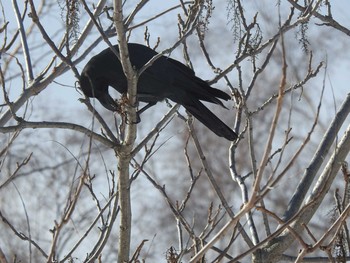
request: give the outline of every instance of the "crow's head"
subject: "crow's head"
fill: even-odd
[[[109,95],[108,88],[108,83],[102,78],[96,78],[92,76],[85,71],[83,71],[79,79],[80,87],[86,97],[94,98],[98,99],[103,106],[107,109],[113,111],[118,111],[118,105],[113,98]]]

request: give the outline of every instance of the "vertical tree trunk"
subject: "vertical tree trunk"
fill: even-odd
[[[123,155],[119,157],[118,170],[119,174],[118,183],[118,188],[119,192],[118,195],[120,210],[120,226],[118,259],[118,263],[122,263],[129,262],[130,247],[131,229],[131,207],[130,198],[129,175],[129,170],[130,154]]]
[[[119,158],[118,167],[119,178],[118,179],[120,214],[120,227],[118,263],[122,263],[129,262],[130,247],[131,239],[131,207],[130,196],[129,173],[129,165],[131,158],[131,153],[136,137],[136,125],[137,121],[136,106],[137,78],[138,80],[137,74],[130,63],[123,19],[123,6],[121,0],[113,0],[114,9],[114,13],[113,17],[117,33],[119,48],[120,60],[123,67],[124,73],[127,79],[128,88],[127,97],[128,101],[125,106],[127,114],[128,124],[126,125],[125,138],[122,143],[121,151],[116,154]]]

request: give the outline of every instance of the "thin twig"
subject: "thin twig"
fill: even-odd
[[[17,2],[17,0],[12,0],[12,3],[14,8],[18,26],[21,38],[22,46],[23,51],[25,59],[27,72],[27,77],[29,84],[34,78],[33,70],[32,66],[30,54],[28,45],[27,40],[26,32],[25,32],[22,18],[21,18]]]
[[[0,133],[5,133],[16,132],[24,129],[31,128],[33,129],[42,128],[68,129],[78,131],[90,137],[90,136],[108,147],[113,148],[118,147],[115,143],[100,135],[91,131],[91,130],[77,124],[62,122],[49,122],[45,121],[39,122],[31,122],[22,120],[18,125],[2,127],[0,127]]]

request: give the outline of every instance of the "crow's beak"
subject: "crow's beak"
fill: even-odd
[[[119,106],[111,96],[107,93],[103,93],[103,96],[98,98],[97,98],[103,106],[107,109],[111,111],[118,111]]]

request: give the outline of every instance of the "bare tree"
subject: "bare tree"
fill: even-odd
[[[248,262],[327,262],[346,262],[349,258],[350,238],[346,220],[349,212],[349,171],[346,160],[350,149],[349,127],[350,95],[347,91],[339,91],[339,98],[335,95],[338,83],[332,80],[334,64],[342,63],[346,54],[341,53],[350,34],[350,30],[336,13],[346,5],[333,1],[285,1],[248,3],[238,0],[215,3],[209,0],[168,2],[150,1],[106,1],[66,0],[34,2],[13,0],[0,3],[3,18],[0,22],[1,49],[0,80],[2,88],[0,127],[2,147],[0,151],[0,211],[1,225],[0,262]],[[137,124],[137,77],[161,55],[174,57],[190,67],[211,85],[219,87],[233,96],[227,108],[216,112],[240,137],[232,143],[218,138],[200,125],[178,105],[168,101],[142,114],[141,122]],[[123,110],[128,117],[105,111],[93,100],[82,98],[77,80],[85,61],[102,48],[111,47],[116,43],[120,46],[118,55],[128,81],[128,90]],[[133,41],[145,44],[159,52],[140,71],[136,71],[129,59],[127,43]]]

